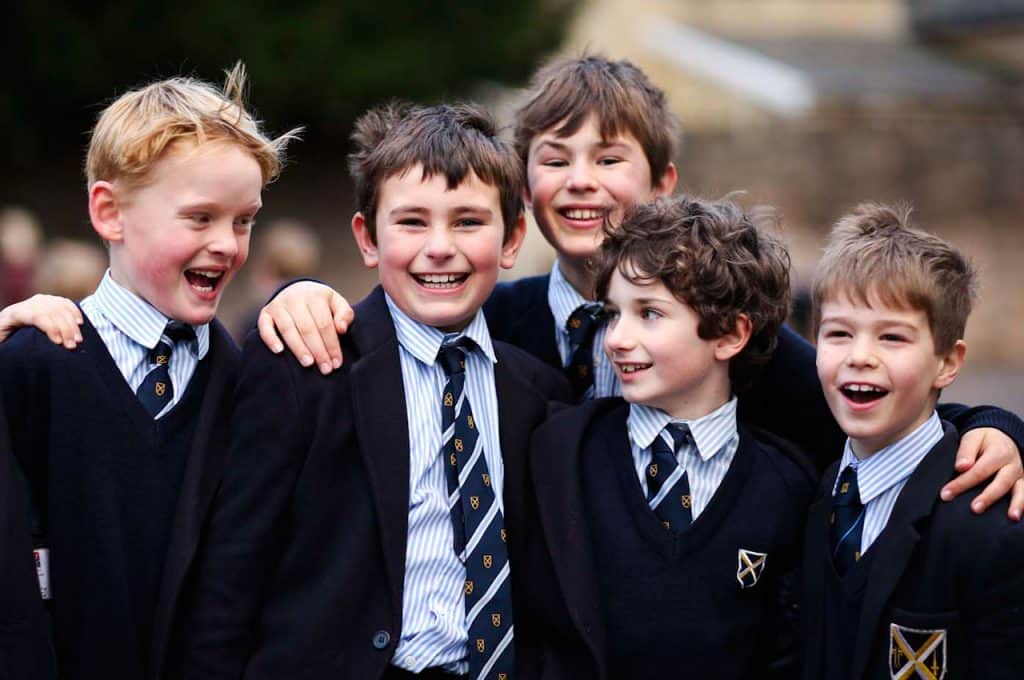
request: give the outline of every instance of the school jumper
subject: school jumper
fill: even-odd
[[[209,351],[197,367],[180,401],[166,416],[154,421],[132,391],[88,318],[82,325],[83,342],[72,352],[54,344],[34,327],[21,330],[0,346],[0,383],[14,451],[28,479],[44,542],[50,546],[53,632],[61,678],[130,678],[159,677],[179,597],[199,541],[205,514],[218,484],[227,450],[227,422],[239,357],[237,348],[218,321],[211,322]]]
[[[628,403],[615,398],[597,400],[558,413],[535,433],[529,458],[525,550],[518,574],[528,588],[518,605],[523,668],[533,678],[641,678],[680,677],[709,678],[791,677],[796,665],[793,644],[794,571],[798,568],[806,507],[814,493],[814,469],[790,445],[739,424],[740,445],[725,477],[705,509],[679,536],[664,528],[648,506],[635,471],[627,429]],[[741,553],[756,566],[747,572]]]

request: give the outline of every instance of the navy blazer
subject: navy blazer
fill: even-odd
[[[53,485],[51,470],[75,471],[82,467],[73,459],[82,449],[51,446],[52,431],[59,431],[62,436],[91,436],[96,423],[50,422],[51,400],[73,398],[69,395],[51,394],[50,383],[71,378],[85,386],[101,384],[108,394],[125,397],[102,402],[98,407],[116,410],[117,418],[133,419],[141,409],[88,318],[82,327],[84,341],[71,352],[54,344],[36,328],[22,329],[0,347],[0,384],[5,394],[5,409],[9,422],[16,423],[15,453],[27,475],[37,503]],[[239,350],[221,324],[215,320],[211,324],[209,352],[203,361],[209,365],[209,374],[184,471],[166,553],[153,625],[148,676],[160,678],[170,631],[184,583],[199,543],[201,530],[219,480],[227,451],[229,414],[240,357]],[[66,514],[87,509],[74,507],[79,500],[49,497],[43,505],[52,522],[55,508]],[[58,584],[54,584],[56,608],[63,606]],[[85,442],[90,451],[103,446],[103,440]],[[122,616],[122,603],[111,603],[111,610]]]
[[[16,465],[7,436],[6,420],[0,407],[0,677],[30,680],[45,680],[57,676],[49,636],[49,623],[40,597],[37,578],[33,563],[29,521],[29,510],[23,478]]]
[[[181,666],[174,677],[373,679],[385,673],[401,635],[409,498],[409,437],[398,339],[380,286],[355,307],[356,320],[343,338],[344,366],[327,377],[301,367],[291,358],[272,355],[254,333],[246,341],[233,425],[232,457],[211,521],[187,615],[182,620]],[[569,389],[562,376],[513,346],[495,342],[498,361],[494,367],[505,475],[504,499],[507,525],[521,523],[525,458],[531,430],[546,416],[548,398],[567,398]],[[510,555],[514,575],[518,543],[510,530]]]
[[[534,435],[529,456],[525,527],[511,526],[509,531],[523,534],[522,559],[513,575],[522,585],[513,588],[517,610],[517,660],[526,676],[548,679],[609,678],[606,631],[583,490],[581,469],[588,454],[596,453],[583,446],[608,446],[620,456],[632,457],[626,427],[628,404],[617,398],[594,400],[554,414]],[[787,444],[766,433],[756,433],[740,425],[741,444],[728,475],[741,472],[739,497],[758,498],[758,485],[766,481],[752,471],[772,477],[771,488],[788,488],[793,502],[750,526],[750,532],[760,538],[781,537],[773,552],[771,581],[778,587],[764,613],[775,623],[764,627],[754,655],[764,663],[765,677],[790,677],[797,665],[794,636],[796,624],[788,611],[775,608],[785,602],[792,606],[796,594],[785,590],[794,584],[805,508],[813,494],[815,473],[809,461]],[[714,669],[689,666],[686,671],[696,677],[714,677]],[[713,539],[717,525],[703,526],[700,540]],[[730,617],[727,601],[718,603],[726,610],[709,614]],[[730,510],[713,513],[727,522]]]
[[[948,503],[939,500],[939,491],[952,476],[959,437],[947,422],[944,437],[926,456],[902,489],[887,525],[866,554],[873,555],[858,628],[849,679],[887,678],[909,662],[896,635],[917,654],[924,645],[923,640],[938,634],[937,653],[921,660],[936,677],[997,679],[1020,678],[1024,667],[1024,527],[1006,519],[1007,498],[997,503],[982,516],[973,515],[968,506],[975,494],[967,493]],[[838,462],[826,473],[809,514],[804,561],[805,673],[807,679],[822,677],[825,660],[825,592],[828,570],[833,569],[829,555],[829,524],[832,490],[838,471]]]

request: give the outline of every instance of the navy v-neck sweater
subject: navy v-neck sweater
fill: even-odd
[[[34,328],[19,331],[0,348],[0,383],[10,423],[13,447],[28,476],[44,542],[50,549],[54,640],[62,678],[143,678],[148,666],[154,616],[185,467],[210,371],[208,357],[200,362],[180,403],[160,420],[151,419],[138,401],[89,321],[83,325],[84,342],[73,352],[55,345]]]

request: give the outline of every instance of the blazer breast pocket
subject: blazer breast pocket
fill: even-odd
[[[962,652],[959,648],[961,635],[959,611],[937,612],[917,612],[892,608],[888,618],[888,666],[891,678],[923,677],[918,671],[925,671],[937,680],[955,674],[958,667],[962,667]]]

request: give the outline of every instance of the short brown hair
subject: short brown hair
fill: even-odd
[[[472,172],[482,181],[498,189],[506,241],[511,234],[523,210],[524,170],[510,145],[499,137],[494,121],[483,108],[472,104],[416,106],[405,103],[394,104],[370,110],[357,120],[351,138],[354,148],[349,157],[349,169],[356,188],[356,209],[362,213],[372,238],[376,240],[375,218],[381,184],[388,178],[402,173],[417,165],[422,165],[424,180],[440,173],[445,176],[449,189],[454,189]]]
[[[88,187],[100,180],[111,181],[119,180],[131,187],[144,184],[152,167],[173,146],[182,142],[191,142],[197,145],[212,142],[226,142],[235,144],[250,152],[260,167],[264,185],[276,178],[280,171],[286,146],[301,130],[296,128],[272,140],[262,131],[260,123],[246,109],[243,97],[246,80],[246,69],[239,61],[227,74],[222,91],[209,83],[187,77],[177,77],[155,82],[123,94],[105,108],[93,129],[86,160],[86,171]]]
[[[675,156],[679,132],[678,122],[669,110],[665,93],[651,82],[643,71],[627,60],[613,61],[601,55],[585,55],[577,58],[558,59],[542,67],[535,75],[530,85],[528,101],[517,111],[514,137],[516,150],[525,166],[528,160],[529,146],[537,135],[557,125],[556,136],[563,137],[575,134],[590,115],[596,115],[601,137],[608,140],[626,132],[635,137],[643,149],[650,168],[652,185],[662,177]]]
[[[598,298],[606,297],[611,277],[616,270],[635,284],[660,280],[676,298],[693,309],[700,319],[697,330],[700,338],[708,340],[720,337],[734,330],[740,315],[746,315],[751,321],[751,335],[746,347],[730,361],[730,377],[735,391],[746,388],[760,367],[767,363],[776,346],[779,329],[786,317],[790,298],[789,273],[790,257],[781,241],[762,228],[735,203],[729,200],[710,201],[680,195],[634,206],[627,210],[619,227],[606,222],[605,235],[596,262]]]
[[[889,206],[865,202],[839,219],[832,229],[823,255],[818,265],[812,293],[815,334],[820,326],[822,303],[842,295],[849,296],[852,301],[870,306],[874,300],[895,308],[925,311],[934,338],[936,354],[947,354],[963,336],[967,320],[977,296],[977,275],[969,260],[947,241],[910,225],[911,208],[905,205]]]

